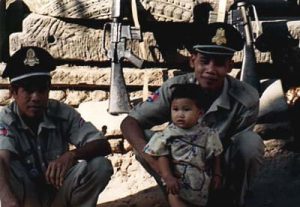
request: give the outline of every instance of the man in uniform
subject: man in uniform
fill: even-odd
[[[257,118],[259,105],[259,96],[257,91],[249,85],[231,77],[227,74],[233,69],[233,62],[232,58],[235,51],[241,50],[243,46],[243,41],[238,31],[230,25],[223,23],[213,23],[207,25],[207,28],[203,28],[201,36],[192,45],[189,63],[194,72],[175,77],[166,81],[147,101],[136,106],[122,122],[121,127],[124,136],[134,148],[137,153],[137,157],[143,165],[156,179],[159,184],[160,180],[157,161],[142,151],[147,142],[147,136],[144,130],[163,123],[170,120],[170,103],[172,90],[171,89],[174,84],[183,84],[192,83],[200,85],[207,98],[206,103],[202,103],[207,107],[205,113],[199,121],[210,127],[215,128],[218,132],[224,148],[222,166],[222,177],[224,184],[224,188],[230,191],[234,201],[232,205],[237,206],[243,206],[246,193],[249,187],[249,183],[257,172],[263,161],[264,146],[261,137],[252,131]]]
[[[2,206],[9,207],[28,206],[32,207],[51,206],[55,207],[66,206],[96,206],[98,196],[108,183],[113,172],[112,164],[105,156],[111,152],[110,145],[103,135],[90,123],[83,120],[78,112],[70,106],[48,98],[51,81],[50,71],[55,69],[54,60],[48,52],[38,47],[23,47],[10,58],[2,75],[10,80],[10,90],[14,100],[11,104],[3,108],[0,115],[0,199]],[[69,144],[75,145],[75,149],[69,150]]]

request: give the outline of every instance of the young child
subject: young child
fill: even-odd
[[[175,85],[171,98],[171,117],[172,123],[164,130],[153,135],[151,139],[145,147],[144,152],[157,157],[161,176],[166,185],[166,189],[168,194],[168,200],[171,207],[205,206],[208,200],[209,188],[218,189],[221,184],[221,173],[220,160],[219,156],[223,149],[218,135],[216,131],[197,122],[203,113],[203,107],[205,100],[201,93],[201,89],[196,84],[187,84],[185,85]]]

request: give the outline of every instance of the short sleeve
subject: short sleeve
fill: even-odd
[[[152,156],[159,156],[168,155],[169,153],[167,144],[168,134],[164,132],[158,132],[153,135],[150,140],[144,148],[144,152]]]
[[[218,134],[216,130],[210,129],[208,139],[207,137],[206,148],[206,160],[207,160],[213,157],[217,156],[221,154],[223,150],[223,147]]]
[[[12,130],[8,129],[10,128],[0,123],[0,150],[7,150],[16,154],[19,154],[17,149],[16,148],[16,139],[13,135]]]
[[[68,133],[70,138],[70,142],[73,144],[78,147],[82,146],[91,141],[104,138],[103,134],[91,123],[90,122],[86,122],[77,111],[73,109],[74,110],[70,110],[70,112],[68,122],[69,122]]]
[[[193,83],[195,79],[194,78],[194,73],[182,75],[166,80],[158,90],[151,94],[146,101],[138,104],[130,111],[129,115],[137,120],[143,129],[148,129],[156,125],[162,124],[170,120],[170,103],[172,91],[172,86],[175,84],[180,84]]]
[[[145,102],[140,103],[133,108],[130,112],[129,115],[139,121],[140,125],[144,128],[150,128],[155,125],[161,124],[168,121],[170,116],[169,106],[170,104],[170,93],[169,89],[168,84],[163,84],[158,90],[151,94]]]

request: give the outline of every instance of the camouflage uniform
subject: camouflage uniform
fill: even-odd
[[[226,185],[234,188],[240,199],[239,203],[244,203],[244,197],[250,181],[256,173],[262,163],[263,159],[264,146],[261,138],[255,133],[252,130],[255,124],[258,112],[259,102],[259,97],[257,91],[250,86],[231,77],[227,76],[224,83],[223,91],[201,118],[199,121],[212,128],[217,129],[224,148],[224,162],[223,173],[225,177]],[[178,76],[168,80],[145,102],[138,105],[131,111],[129,115],[135,118],[143,129],[149,129],[154,126],[161,124],[170,120],[171,89],[172,85],[177,84],[196,83],[196,81],[194,73],[189,73],[184,75]],[[160,177],[152,171],[138,155],[138,158],[144,166],[156,179],[160,184]]]
[[[13,191],[24,206],[37,207],[51,205],[56,207],[61,206],[95,206],[100,192],[104,189],[110,179],[113,171],[110,161],[104,157],[97,157],[89,161],[84,160],[74,165],[67,173],[62,187],[58,190],[46,183],[44,174],[50,161],[55,160],[69,149],[69,143],[79,147],[93,140],[104,138],[102,134],[90,123],[84,121],[76,110],[69,106],[54,100],[49,100],[47,112],[44,115],[43,120],[40,124],[36,135],[29,129],[19,115],[17,106],[14,102],[2,110],[0,116],[0,150],[9,150],[12,154],[11,162],[10,166],[11,170],[11,177],[10,181]]]

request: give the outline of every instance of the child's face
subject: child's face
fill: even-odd
[[[171,114],[172,122],[177,126],[181,128],[190,128],[197,124],[199,118],[202,114],[202,110],[197,107],[195,102],[193,100],[186,98],[179,98],[173,100],[171,106]]]

